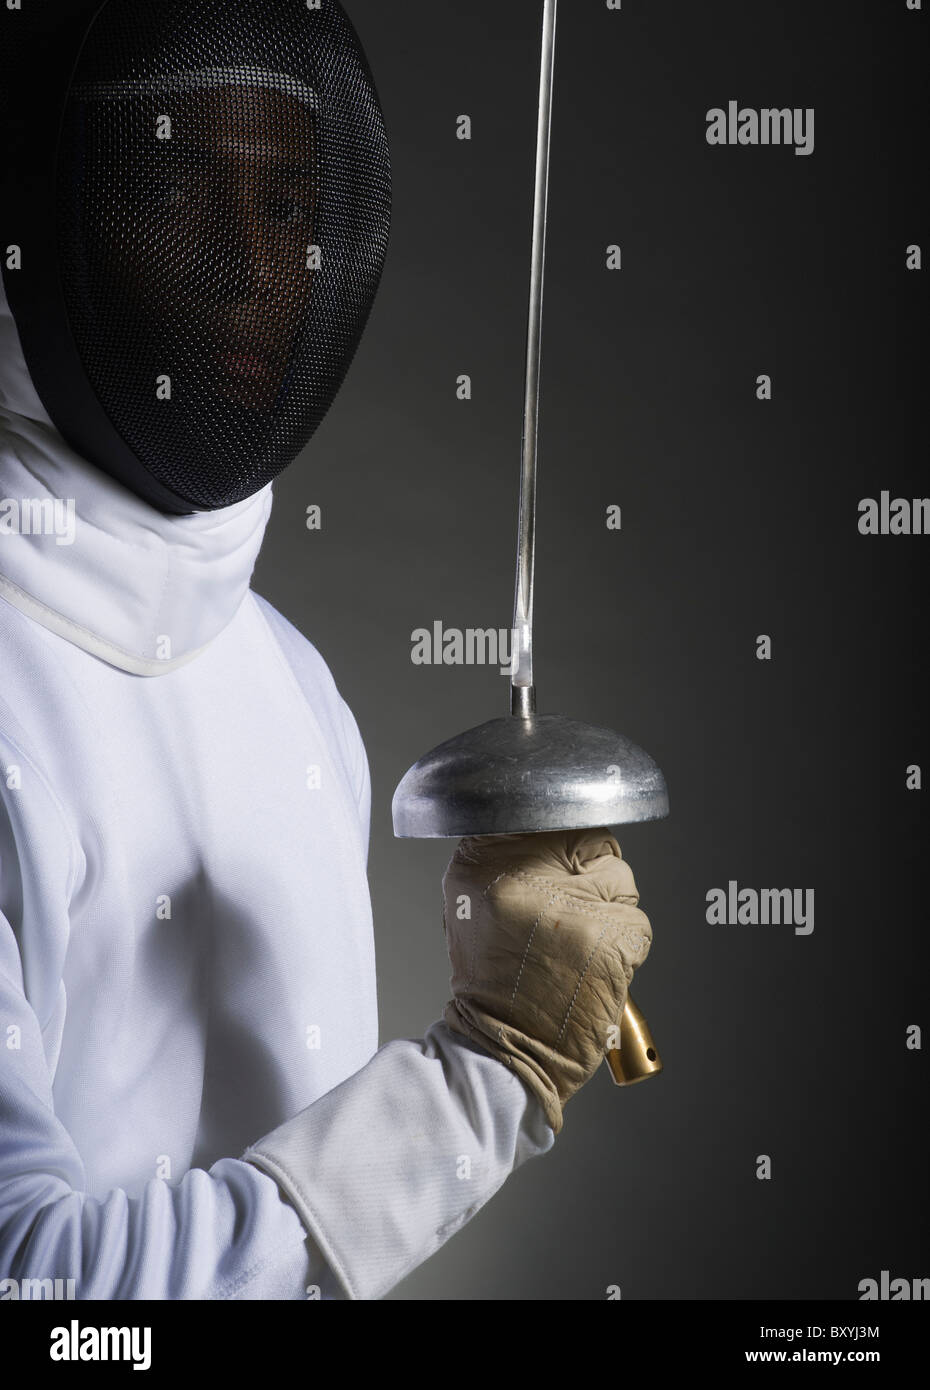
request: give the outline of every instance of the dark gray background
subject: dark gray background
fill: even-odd
[[[927,1023],[926,883],[920,818],[925,792],[905,791],[905,766],[925,762],[926,536],[860,537],[859,498],[925,493],[924,275],[904,270],[905,245],[924,241],[926,16],[886,3],[628,1],[614,14],[599,0],[562,0],[558,28],[543,355],[536,606],[538,707],[618,729],[653,753],[669,781],[671,818],[616,831],[654,928],[654,947],[635,987],[666,1063],[660,1079],[617,1092],[604,1068],[571,1103],[553,1151],[518,1171],[475,1219],[389,1296],[400,1299],[600,1299],[616,1283],[625,1299],[856,1298],[862,1277],[930,1275],[926,1237],[926,1059],[904,1047],[906,1026]],[[430,746],[507,710],[507,681],[491,667],[412,666],[410,632],[417,626],[510,627],[541,11],[538,0],[347,0],[377,80],[392,143],[395,195],[392,241],[378,302],[345,387],[302,459],[282,477],[255,583],[321,650],[362,729],[374,784],[370,865],[380,986],[381,1040],[420,1036],[447,1000],[449,971],[439,916],[441,876],[455,843],[394,840],[389,807],[398,778]],[[705,112],[733,98],[745,106],[815,107],[815,151],[707,146]],[[733,878],[742,886],[814,888],[815,931],[804,938],[787,926],[708,926],[705,893]],[[305,507],[323,506],[323,532],[305,531]],[[772,635],[774,660],[755,659],[756,634]],[[756,401],[755,377],[772,374],[773,401]],[[623,506],[623,531],[605,530],[605,507]],[[605,247],[622,245],[623,270],[605,270]],[[456,400],[456,376],[472,375],[473,401]],[[460,112],[473,118],[471,143],[454,138]],[[772,1181],[754,1177],[760,1153],[772,1155]]]

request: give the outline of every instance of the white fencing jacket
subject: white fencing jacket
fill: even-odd
[[[374,940],[366,872],[370,801],[369,766],[356,724],[319,652],[248,586],[271,506],[271,488],[222,512],[165,517],[73,454],[49,421],[28,377],[14,323],[0,293],[0,1298],[27,1296],[27,1279],[70,1280],[82,1299],[276,1299],[380,1297],[451,1237],[525,1160],[550,1148],[555,1138],[537,1101],[501,1063],[436,1021],[421,1039],[395,1040],[378,1049]]]

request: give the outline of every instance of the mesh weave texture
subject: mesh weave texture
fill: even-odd
[[[71,329],[88,380],[116,430],[151,475],[194,509],[222,508],[256,492],[295,458],[323,418],[346,374],[371,309],[387,250],[391,202],[390,163],[383,117],[364,53],[342,7],[329,0],[313,11],[301,0],[108,0],[88,33],[69,89],[58,159],[57,231],[62,282]]]

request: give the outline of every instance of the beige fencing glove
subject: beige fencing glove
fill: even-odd
[[[639,896],[630,866],[623,860],[617,840],[604,829],[471,837],[461,840],[443,878],[443,922],[453,972],[451,982],[454,997],[444,1008],[445,1023],[507,1064],[539,1098],[554,1133],[561,1131],[563,1105],[592,1076],[603,1059],[612,1026],[619,1026],[633,972],[646,959],[653,935],[649,919],[637,906]]]

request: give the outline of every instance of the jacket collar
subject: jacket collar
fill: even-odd
[[[191,660],[230,623],[246,594],[271,509],[272,485],[228,508],[179,517],[162,514],[72,451],[49,419],[31,381],[0,278],[0,597],[55,633],[110,664],[138,676],[162,675]]]

